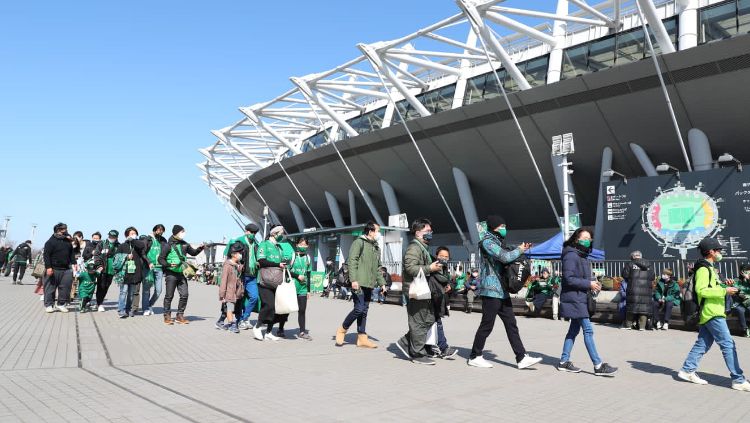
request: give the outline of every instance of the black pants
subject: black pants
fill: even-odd
[[[11,272],[12,268],[15,263],[7,262],[5,266],[5,271],[4,276],[7,277],[11,274]]]
[[[56,298],[58,305],[63,306],[67,304],[70,298],[70,293],[73,277],[71,269],[63,269],[59,270],[55,269],[52,276],[45,276],[44,283],[44,303],[45,307],[54,306]]]
[[[13,275],[12,279],[14,282],[23,280],[24,275],[27,267],[27,263],[23,263],[15,262],[12,267],[13,269]]]
[[[524,358],[526,351],[521,340],[510,298],[502,299],[487,297],[482,297],[482,317],[480,325],[476,333],[470,357],[472,359],[482,355],[486,340],[489,335],[493,330],[496,316],[501,318],[505,328],[506,333],[517,362],[519,362]]]
[[[103,305],[108,290],[111,284],[113,279],[113,275],[110,275],[105,272],[101,276],[97,282],[96,295],[96,299],[98,307],[99,306]]]
[[[164,314],[171,313],[171,305],[176,288],[180,297],[179,300],[177,314],[184,314],[187,305],[189,293],[187,279],[181,273],[172,272],[167,270],[165,273],[165,278],[166,288],[164,300]]]
[[[301,334],[306,332],[306,313],[307,299],[307,295],[297,295],[298,309],[299,307],[298,313],[298,317],[299,333]]]
[[[288,318],[288,314],[279,315],[275,313],[275,294],[276,288],[272,288],[261,286],[259,286],[259,295],[261,303],[261,307],[259,315],[259,323],[263,323],[268,325],[269,334],[274,324],[278,323],[281,330]]]

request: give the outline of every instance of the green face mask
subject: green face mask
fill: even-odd
[[[280,234],[274,237],[277,242],[279,242],[283,240],[284,236]]]
[[[721,261],[723,257],[721,253],[716,253],[714,257],[714,259],[716,262],[720,262]]]
[[[507,228],[503,227],[502,227],[496,232],[502,237],[506,237],[507,233]]]
[[[306,253],[307,249],[307,247],[298,247],[298,252],[302,253]]]
[[[578,241],[578,244],[584,247],[585,248],[589,248],[591,245],[591,240],[589,239],[583,239]]]

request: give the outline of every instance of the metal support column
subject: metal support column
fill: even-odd
[[[349,207],[350,225],[357,225],[356,205],[354,192],[352,190],[348,190],[348,203]]]
[[[705,133],[699,129],[695,128],[691,128],[688,132],[688,144],[690,149],[692,161],[695,170],[710,170],[713,166],[713,157],[709,140]]]
[[[612,169],[612,165],[613,153],[611,147],[605,147],[602,152],[600,175],[600,183],[598,191],[596,217],[594,231],[594,248],[600,249],[603,242],[604,210],[605,196],[602,194],[601,183],[609,182],[610,178],[609,176],[603,176],[604,172]]]
[[[342,227],[346,226],[343,219],[339,206],[338,202],[332,194],[327,191],[324,192],[334,223],[336,227]]]
[[[679,51],[698,46],[698,33],[699,29],[698,20],[698,16],[699,0],[679,0],[675,2],[679,12],[679,17],[678,28],[679,32],[678,39],[678,45]]]
[[[306,227],[302,211],[297,204],[290,200],[289,203],[296,224],[298,228],[298,232],[303,232]]]
[[[458,192],[464,215],[472,244],[476,246],[479,242],[479,236],[476,224],[479,221],[469,181],[464,172],[460,169],[454,167],[452,170],[455,184]]]
[[[634,143],[630,143],[630,148],[633,153],[636,157],[639,163],[647,176],[657,176],[658,174],[651,160],[645,150],[639,145]]]
[[[396,194],[393,188],[387,181],[382,180],[380,181],[386,204],[388,209],[389,215],[396,215],[401,213]]]

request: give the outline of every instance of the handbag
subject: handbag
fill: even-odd
[[[45,272],[45,267],[44,262],[43,260],[38,258],[36,263],[31,274],[33,278],[40,278],[44,276]]]
[[[289,276],[286,281],[280,284],[276,290],[275,295],[275,304],[274,302],[275,314],[280,315],[289,314],[293,312],[297,312],[299,309],[297,301],[296,285],[291,282],[291,276],[286,268],[282,274],[285,276]]]
[[[430,288],[424,273],[423,269],[420,268],[419,272],[417,276],[410,285],[409,290],[409,298],[419,300],[427,300],[431,299],[431,293]]]
[[[426,345],[430,345],[437,346],[438,344],[437,323],[433,323],[428,332],[427,333],[427,337],[425,343]]]
[[[183,268],[182,272],[184,277],[187,279],[191,279],[195,277],[197,272],[197,271],[196,267],[192,264],[186,261],[184,262],[183,263]]]
[[[260,279],[260,285],[266,288],[276,288],[280,286],[284,279],[284,270],[279,267],[265,267],[260,269],[259,273]]]

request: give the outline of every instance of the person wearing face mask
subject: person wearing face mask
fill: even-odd
[[[166,286],[163,309],[164,319],[164,323],[171,326],[175,322],[179,324],[188,324],[189,322],[185,319],[184,314],[188,301],[189,290],[187,280],[183,273],[186,263],[186,255],[196,256],[203,251],[204,245],[202,244],[195,248],[185,241],[185,228],[180,225],[174,225],[172,229],[172,234],[167,243],[166,248],[162,248],[158,260],[165,275],[165,282]],[[178,310],[174,320],[172,319],[171,310],[171,306],[175,290],[177,290],[179,295]]]
[[[135,313],[133,306],[133,302],[134,294],[139,288],[143,278],[143,270],[144,264],[147,260],[144,247],[144,243],[139,239],[137,230],[133,227],[129,227],[123,232],[127,240],[118,247],[117,253],[127,255],[124,267],[124,276],[123,281],[119,286],[118,309],[118,314],[120,318],[134,317]]]
[[[108,232],[108,238],[99,244],[93,255],[99,257],[104,266],[104,271],[99,279],[97,283],[96,296],[96,300],[99,312],[105,312],[104,299],[106,298],[107,292],[112,283],[115,272],[113,265],[114,263],[114,256],[120,245],[118,240],[119,232],[113,229]]]
[[[90,261],[94,256],[96,250],[101,242],[101,234],[98,232],[94,232],[91,236],[91,241],[87,242],[82,252],[82,256],[85,261]]]
[[[557,370],[564,372],[577,373],[582,371],[570,361],[571,352],[578,334],[583,330],[585,346],[594,367],[594,375],[599,376],[613,377],[618,369],[609,365],[600,358],[595,345],[593,326],[590,320],[588,305],[589,291],[601,291],[601,285],[592,276],[591,266],[588,257],[592,250],[592,236],[590,231],[584,227],[575,230],[563,245],[562,258],[562,282],[560,312],[562,317],[570,319],[570,325],[564,341],[563,350]]]
[[[646,329],[647,322],[651,315],[653,309],[652,302],[653,283],[655,279],[655,274],[649,262],[643,259],[641,251],[633,251],[630,256],[631,262],[625,265],[621,273],[622,278],[627,281],[626,298],[626,322],[623,329],[629,330],[632,328],[636,318],[638,319],[638,328],[642,331]]]
[[[679,379],[696,384],[703,385],[708,383],[697,375],[696,371],[702,358],[715,342],[721,350],[732,381],[732,389],[741,391],[750,392],[750,384],[744,376],[739,364],[735,343],[727,326],[725,310],[725,295],[736,295],[739,290],[735,287],[722,287],[719,283],[719,279],[715,266],[722,258],[723,245],[716,239],[708,237],[700,241],[698,248],[702,257],[695,264],[693,269],[694,273],[693,279],[696,299],[700,305],[699,331],[697,339],[677,375]]]
[[[514,354],[518,369],[524,369],[538,364],[542,359],[528,355],[522,342],[515,317],[504,271],[505,267],[520,258],[530,247],[530,243],[523,243],[516,247],[508,246],[505,239],[507,232],[506,222],[501,216],[491,215],[486,219],[487,231],[479,243],[480,257],[480,274],[481,280],[479,293],[482,298],[482,317],[481,322],[476,332],[472,349],[467,364],[474,367],[489,368],[494,367],[482,357],[483,351],[487,337],[492,333],[497,316],[501,319],[506,330],[506,334]]]
[[[75,231],[73,234],[73,245],[75,254],[77,258],[82,258],[83,252],[90,241],[84,239],[83,232],[81,231]]]
[[[21,285],[27,267],[32,257],[31,241],[28,240],[20,244],[19,244],[10,256],[9,260],[12,260],[12,265],[8,267],[6,275],[6,278],[12,269],[12,283],[15,284]]]
[[[239,329],[246,330],[250,329],[252,325],[249,320],[252,312],[256,310],[259,298],[257,276],[259,268],[257,260],[258,250],[258,243],[256,240],[256,235],[259,231],[259,227],[252,223],[245,225],[245,233],[239,237],[234,239],[227,243],[224,253],[227,257],[232,245],[239,243],[242,248],[242,254],[240,265],[242,280],[244,288],[243,298],[240,309],[236,311],[239,317]]]
[[[750,338],[750,329],[748,329],[747,320],[747,315],[750,314],[750,264],[743,264],[740,269],[740,276],[736,282],[734,287],[738,290],[736,294],[732,296],[732,312],[737,316],[744,336]]]
[[[63,223],[59,223],[53,227],[54,233],[44,245],[44,254],[43,254],[45,266],[44,293],[44,303],[46,312],[51,313],[56,310],[64,313],[68,312],[67,304],[70,297],[70,291],[72,284],[73,276],[73,272],[72,268],[75,262],[75,257],[71,238],[67,231],[67,225]]]
[[[436,335],[437,345],[428,347],[431,358],[449,359],[453,359],[458,352],[456,348],[450,346],[445,335],[442,319],[449,315],[449,294],[453,289],[452,285],[455,278],[455,275],[452,268],[449,268],[447,263],[450,259],[450,251],[446,246],[441,246],[436,249],[435,256],[441,267],[439,271],[431,273],[428,281],[429,283],[432,297],[433,309],[436,327]]]
[[[260,270],[259,292],[261,307],[257,324],[253,329],[253,333],[256,339],[276,341],[285,336],[283,326],[288,318],[288,314],[275,314],[275,291],[284,280],[286,267],[295,259],[294,254],[288,255],[282,245],[285,230],[283,226],[277,225],[272,228],[269,233],[269,238],[260,243],[258,250],[258,263]],[[279,327],[276,335],[273,334],[273,326],[278,323]],[[267,325],[267,329],[264,335],[261,330],[261,324]]]
[[[324,280],[327,281],[327,285],[324,288],[321,294],[321,297],[328,298],[333,289],[335,285],[335,269],[333,260],[331,257],[327,257],[325,264],[325,275]]]
[[[476,269],[472,269],[468,279],[465,284],[465,288],[463,293],[464,299],[464,313],[469,314],[473,311],[473,305],[475,300],[479,293],[479,285],[480,281],[479,276],[480,276],[479,269],[474,268]]]
[[[384,286],[385,282],[379,270],[381,266],[379,243],[380,225],[372,221],[368,221],[361,236],[354,240],[350,249],[348,263],[349,278],[351,282],[353,306],[353,310],[347,315],[342,324],[337,330],[335,337],[335,346],[343,346],[346,334],[353,323],[357,321],[357,347],[370,349],[377,348],[377,344],[373,343],[368,337],[366,329],[368,311],[374,286]]]
[[[297,295],[298,311],[298,320],[299,330],[297,338],[311,341],[312,339],[306,328],[306,315],[307,301],[310,297],[310,277],[312,269],[310,259],[307,253],[308,243],[306,238],[300,237],[296,243],[296,256],[290,268],[290,274],[295,283]]]
[[[408,330],[406,334],[397,341],[396,345],[406,358],[417,364],[434,365],[435,361],[427,356],[431,354],[427,350],[426,340],[431,327],[435,322],[434,306],[432,299],[421,299],[410,298],[406,301]],[[414,237],[407,247],[403,259],[403,291],[408,293],[410,285],[421,272],[428,279],[432,273],[442,270],[441,264],[433,257],[428,249],[433,236],[431,222],[424,218],[418,218],[411,224],[410,231]]]
[[[673,278],[673,271],[669,268],[665,268],[662,272],[660,280],[658,281],[654,292],[653,317],[656,329],[664,330],[668,330],[673,307],[675,306],[679,307],[681,302],[680,288],[678,283]]]
[[[163,289],[164,272],[158,259],[163,249],[168,248],[168,242],[163,236],[166,230],[165,226],[161,224],[156,224],[152,230],[152,234],[144,239],[144,249],[147,261],[148,271],[153,272],[153,285],[144,282],[142,290],[142,307],[144,316],[154,315],[152,308],[160,296]],[[151,286],[155,291],[151,292]]]

